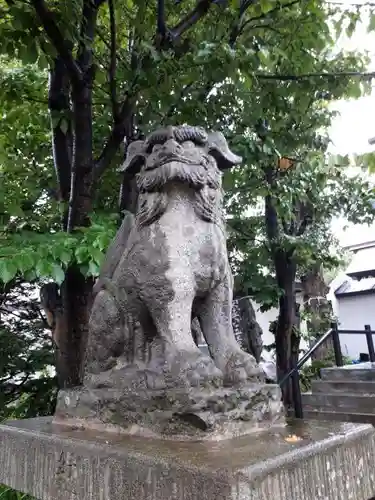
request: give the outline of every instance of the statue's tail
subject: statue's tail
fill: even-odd
[[[103,287],[104,280],[111,280],[114,273],[126,248],[129,236],[134,224],[134,216],[129,212],[127,212],[119,229],[114,239],[107,250],[105,258],[98,278],[93,288],[94,297]]]

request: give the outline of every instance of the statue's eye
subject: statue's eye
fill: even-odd
[[[183,144],[184,148],[191,149],[192,149],[196,147],[194,143],[195,142],[190,141],[187,141],[183,142]]]
[[[152,149],[152,151],[153,153],[158,151],[162,148],[162,144],[155,144]]]

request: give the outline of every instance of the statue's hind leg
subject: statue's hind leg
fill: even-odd
[[[85,363],[85,375],[100,373],[113,367],[116,362],[116,358],[122,354],[125,342],[124,327],[120,312],[116,301],[112,295],[106,290],[101,290],[95,298],[89,322],[89,333],[86,350]]]

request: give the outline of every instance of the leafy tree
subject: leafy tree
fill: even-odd
[[[287,122],[290,113],[285,109],[286,130],[292,132],[274,133],[272,125],[259,137],[258,142],[245,137],[241,140],[243,148],[249,148],[253,155],[253,160],[244,170],[234,173],[232,181],[236,183],[236,195],[229,201],[233,217],[230,224],[235,232],[233,237],[234,249],[238,254],[233,256],[237,273],[237,287],[252,295],[265,307],[278,304],[279,314],[274,330],[278,373],[279,379],[283,378],[293,366],[299,354],[299,336],[294,327],[298,310],[295,299],[295,281],[322,264],[327,268],[338,265],[337,255],[334,251],[335,242],[330,226],[332,218],[340,214],[352,222],[361,223],[373,221],[375,213],[372,205],[373,189],[362,177],[349,177],[341,165],[332,164],[325,152],[327,143],[317,132],[318,126],[311,126],[311,121],[324,122],[330,118],[328,111],[321,112],[315,101],[307,108],[300,109],[294,93],[293,124]],[[248,217],[243,207],[253,207],[255,198],[263,200],[258,214]],[[278,159],[277,151],[285,151],[291,160],[286,158]],[[248,266],[252,259],[257,261],[258,269]],[[291,403],[291,394],[284,393],[285,401]],[[247,189],[251,178],[254,186],[252,190]],[[259,268],[268,271],[259,273]]]
[[[110,166],[119,161],[119,149],[124,140],[126,145],[137,136],[140,126],[148,122],[150,113],[156,114],[160,108],[158,100],[163,99],[162,111],[166,119],[174,109],[176,97],[185,89],[197,85],[193,94],[207,93],[207,76],[200,78],[210,62],[210,53],[219,40],[225,40],[220,57],[232,58],[228,50],[240,33],[240,26],[249,4],[243,1],[240,10],[232,8],[226,12],[212,1],[200,1],[192,8],[188,2],[177,12],[175,7],[166,13],[144,2],[135,3],[124,1],[119,3],[89,0],[59,3],[36,0],[30,3],[21,1],[1,2],[2,15],[0,34],[9,41],[4,48],[7,55],[49,69],[48,107],[51,123],[51,137],[53,149],[53,162],[58,184],[56,199],[43,204],[43,211],[55,203],[53,237],[59,239],[61,230],[73,235],[77,228],[89,226],[92,212],[95,208],[106,209],[102,195],[96,198],[101,177]],[[52,245],[50,229],[47,242],[38,241],[54,258],[54,264],[48,261],[48,255],[44,255],[38,274],[50,274],[61,283],[61,301],[63,305],[65,332],[60,338],[61,368],[65,385],[77,385],[81,377],[81,356],[87,331],[87,321],[93,281],[90,273],[83,273],[80,264],[88,264],[84,259],[66,251],[65,245]],[[1,278],[7,282],[19,272],[35,270],[36,264],[23,258],[17,262],[3,258]],[[182,40],[182,34],[192,30],[199,20],[202,27],[194,30],[194,43],[188,38]],[[43,196],[39,190],[39,198],[29,199],[31,211]],[[122,194],[128,192],[129,179],[125,179]],[[120,208],[127,208],[128,200],[122,199]],[[12,240],[6,256],[15,249]],[[228,26],[226,18],[229,14],[232,27]],[[66,239],[73,245],[74,235]],[[219,79],[229,74],[224,71]],[[205,21],[209,13],[211,22]],[[109,134],[99,133],[109,129]]]
[[[56,382],[51,370],[54,363],[51,338],[46,329],[45,321],[40,314],[39,306],[35,298],[35,287],[25,282],[18,280],[13,286],[2,287],[0,295],[0,421],[7,418],[17,418],[41,416],[51,414],[54,408],[56,389]]]

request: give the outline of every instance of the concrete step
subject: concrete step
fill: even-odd
[[[305,420],[313,420],[336,421],[344,422],[363,423],[367,423],[371,424],[375,427],[375,414],[367,413],[352,413],[344,412],[312,410],[304,410],[303,415]]]
[[[333,411],[353,413],[373,413],[375,416],[375,394],[371,395],[344,394],[340,393],[303,393],[302,398],[303,409],[306,411]]]
[[[340,393],[349,394],[347,393],[362,395],[375,395],[375,381],[352,381],[330,380],[313,380],[312,383],[311,391],[313,394],[318,393],[333,394],[331,393]]]
[[[323,368],[321,371],[321,376],[322,380],[331,381],[345,381],[349,382],[358,381],[375,381],[375,364],[366,364],[361,365],[352,365],[356,367],[355,368],[350,365],[350,367],[345,367]]]

